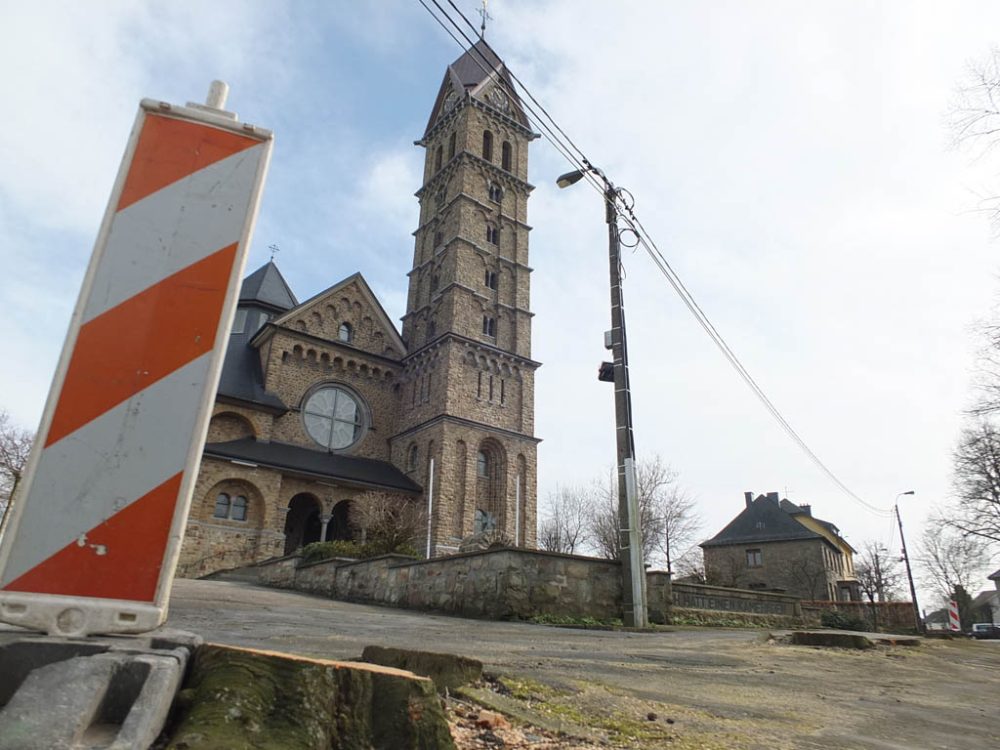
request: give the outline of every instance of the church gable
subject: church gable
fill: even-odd
[[[294,308],[272,322],[276,324],[330,341],[337,341],[369,353],[392,358],[400,358],[406,353],[406,349],[396,329],[361,274],[356,273]]]

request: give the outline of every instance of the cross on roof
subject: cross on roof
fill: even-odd
[[[481,27],[481,38],[484,38],[486,28],[487,20],[493,20],[493,17],[488,13],[487,8],[488,0],[482,0],[482,8],[477,11],[482,20]]]

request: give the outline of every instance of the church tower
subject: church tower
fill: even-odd
[[[482,38],[447,69],[423,137],[416,143],[426,149],[423,185],[417,193],[420,209],[403,331],[407,352],[398,387],[398,430],[391,441],[393,461],[424,487],[425,499],[432,507],[431,555],[455,552],[463,539],[479,532],[504,532],[517,546],[536,546],[536,439],[534,435],[533,376],[539,364],[531,359],[530,275],[526,210],[531,186],[527,181],[528,145],[537,135],[532,132],[504,64]]]

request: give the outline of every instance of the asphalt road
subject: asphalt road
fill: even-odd
[[[994,747],[1000,745],[1000,642],[928,641],[916,648],[885,648],[864,652],[786,646],[755,630],[689,628],[649,634],[577,630],[527,624],[472,620],[340,602],[293,592],[262,588],[243,583],[181,580],[175,583],[167,626],[197,632],[210,641],[336,659],[355,659],[370,644],[456,653],[481,659],[489,671],[528,677],[548,685],[573,690],[599,710],[675,716],[679,733],[706,737],[706,747],[759,748],[871,748],[886,749]]]

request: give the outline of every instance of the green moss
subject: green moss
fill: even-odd
[[[613,628],[622,626],[622,620],[617,618],[605,619],[600,619],[587,616],[578,617],[565,615],[544,614],[540,614],[529,618],[530,623],[561,626],[575,626],[590,627]]]

